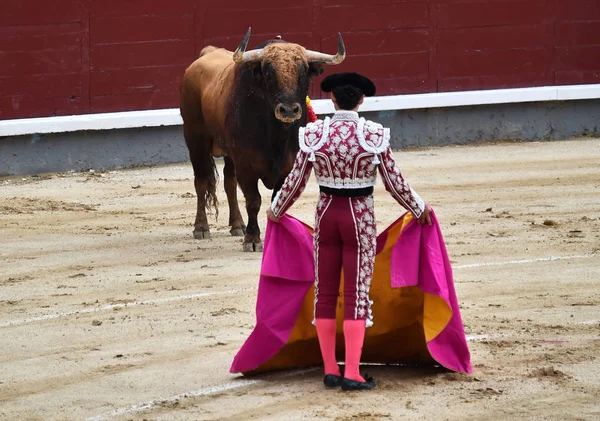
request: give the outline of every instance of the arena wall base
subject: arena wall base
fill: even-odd
[[[164,127],[152,127],[59,133],[25,135],[4,138],[0,138],[0,176],[13,175],[26,175],[53,172],[120,169],[185,162],[189,161],[188,151],[184,142],[182,126],[168,126]]]
[[[374,120],[391,128],[393,148],[421,147],[509,140],[518,141],[546,141],[566,139],[579,136],[600,136],[600,99],[536,102],[451,107],[374,111],[361,113],[365,118]],[[27,175],[52,172],[119,169],[177,163],[190,161],[184,141],[181,124],[167,126],[78,131],[62,133],[34,134],[0,137],[0,176],[15,175]]]
[[[562,140],[579,136],[600,136],[600,99],[592,100],[539,102],[531,103],[483,105],[446,108],[383,111],[362,113],[365,118],[374,120],[391,128],[391,143],[394,148],[464,144],[493,141],[529,141]]]

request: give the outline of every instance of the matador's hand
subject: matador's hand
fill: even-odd
[[[430,227],[432,224],[430,216],[432,209],[430,205],[426,203],[425,206],[424,210],[421,215],[417,220],[418,224],[424,225],[426,222]]]
[[[267,210],[267,216],[270,221],[277,223],[280,221],[280,217],[276,217],[271,208],[270,206]]]

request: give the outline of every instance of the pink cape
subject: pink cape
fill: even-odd
[[[457,372],[471,373],[470,357],[453,282],[452,270],[437,218],[432,212],[433,226],[420,226],[407,212],[377,237],[377,253],[375,271],[371,291],[373,304],[374,326],[368,328],[363,349],[363,362],[419,364],[437,364]],[[264,242],[264,249],[256,307],[256,326],[235,357],[230,372],[246,374],[281,369],[311,366],[321,363],[315,327],[311,325],[314,275],[314,262],[312,229],[296,219],[285,215],[278,224],[268,222]],[[342,344],[341,323],[338,319],[338,348]]]

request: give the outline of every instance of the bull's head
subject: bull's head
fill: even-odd
[[[338,52],[334,55],[308,50],[297,44],[276,41],[267,45],[262,48],[246,51],[251,32],[250,27],[245,36],[233,55],[233,60],[239,64],[249,63],[257,77],[264,85],[264,95],[273,107],[275,116],[279,120],[285,123],[293,123],[302,117],[303,104],[307,95],[311,77],[323,73],[323,66],[340,64],[345,59],[345,48],[341,34],[338,33]]]

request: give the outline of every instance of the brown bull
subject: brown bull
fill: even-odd
[[[210,46],[204,48],[199,58],[187,68],[181,86],[180,107],[184,128],[184,134],[194,172],[197,197],[197,213],[194,226],[194,237],[198,239],[211,238],[206,213],[207,204],[217,210],[215,157],[224,157],[224,185],[229,205],[229,223],[232,236],[245,236],[243,246],[244,251],[261,251],[262,245],[257,217],[262,203],[257,184],[260,179],[267,189],[279,189],[291,169],[298,146],[298,128],[306,123],[306,98],[312,76],[323,73],[323,66],[341,63],[345,57],[345,48],[340,34],[338,34],[338,51],[335,56],[308,50],[299,45],[279,40],[268,41],[254,50],[246,51],[250,33],[250,29],[235,52]],[[238,206],[237,193],[238,182],[245,198],[249,224],[245,226]]]

